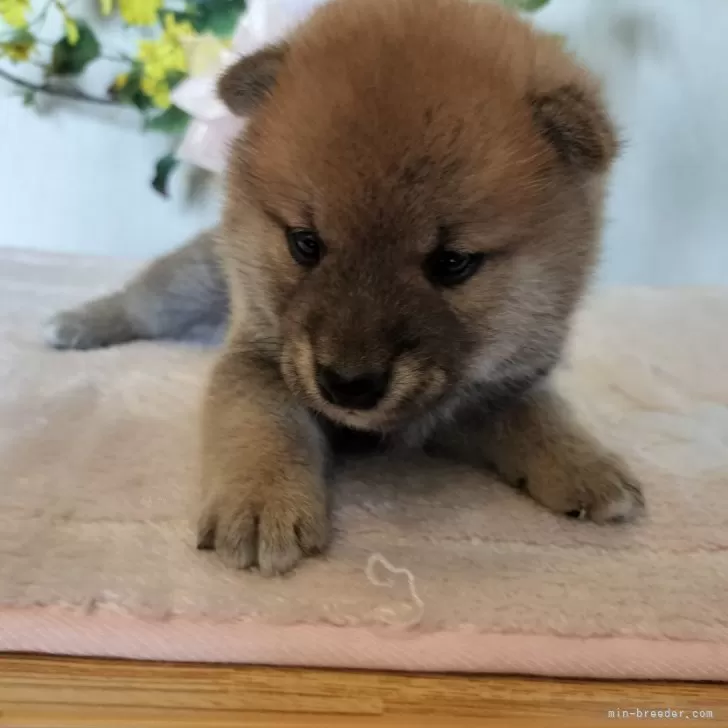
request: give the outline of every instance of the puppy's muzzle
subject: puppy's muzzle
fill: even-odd
[[[387,392],[391,378],[391,370],[380,372],[369,372],[351,377],[342,375],[333,368],[317,365],[316,370],[316,383],[323,398],[331,404],[347,409],[364,410],[374,409]]]

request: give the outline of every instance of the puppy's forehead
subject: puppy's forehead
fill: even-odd
[[[270,193],[305,203],[317,218],[333,217],[325,222],[342,228],[361,227],[362,217],[383,228],[421,226],[424,230],[451,219],[481,214],[485,205],[501,209],[507,199],[525,199],[539,170],[533,162],[544,145],[534,126],[527,98],[529,69],[533,61],[535,39],[521,23],[497,8],[477,8],[459,0],[420,0],[439,11],[418,12],[416,4],[348,0],[325,8],[294,37],[273,95],[257,121],[260,173],[270,181]]]

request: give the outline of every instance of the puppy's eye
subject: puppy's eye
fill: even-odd
[[[313,230],[307,229],[287,229],[286,233],[289,249],[294,260],[302,266],[313,267],[319,263],[324,253],[324,245],[317,233]]]
[[[469,253],[451,250],[438,250],[429,256],[425,264],[425,272],[429,280],[436,285],[450,287],[458,285],[464,282],[474,275],[484,260],[484,255],[480,253]]]

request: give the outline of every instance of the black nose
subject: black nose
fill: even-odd
[[[331,368],[318,366],[316,378],[321,393],[325,399],[331,403],[344,408],[365,410],[374,408],[386,392],[390,377],[389,372],[379,373],[369,373],[349,378],[341,375]]]

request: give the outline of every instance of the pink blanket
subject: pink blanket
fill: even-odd
[[[196,552],[189,519],[196,468],[196,409],[210,355],[201,348],[170,343],[140,343],[92,353],[52,352],[41,345],[40,326],[46,315],[113,285],[130,273],[129,263],[0,250],[0,650],[157,659],[430,670],[513,672],[547,675],[728,680],[728,289],[614,290],[593,298],[584,309],[559,384],[593,428],[628,459],[644,482],[650,513],[642,523],[609,528],[557,518],[482,473],[412,458],[410,462],[380,458],[353,464],[334,483],[336,539],[327,557],[307,561],[291,576],[272,580],[224,568],[213,554]]]

